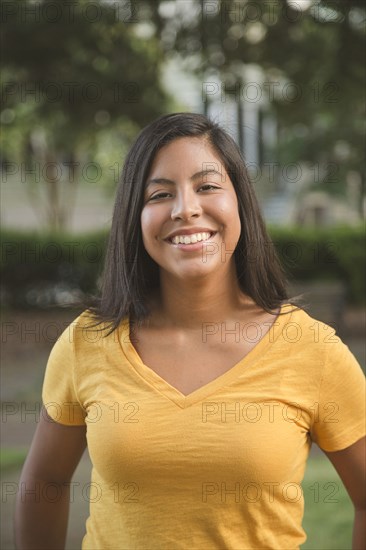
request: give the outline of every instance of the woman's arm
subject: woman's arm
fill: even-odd
[[[63,549],[65,545],[68,519],[69,503],[69,492],[68,485],[86,447],[86,426],[67,426],[59,424],[51,420],[43,408],[31,447],[23,468],[19,484],[16,506],[15,519],[15,533],[16,549],[21,550],[50,550]]]
[[[366,448],[366,438],[364,437],[349,447],[343,450],[335,452],[327,452],[325,453],[336,469],[352,501],[355,508],[355,517],[353,533],[353,550],[366,550]]]

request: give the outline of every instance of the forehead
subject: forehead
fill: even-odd
[[[153,161],[150,171],[149,176],[152,177],[162,170],[166,170],[174,172],[185,173],[214,168],[221,173],[225,172],[225,168],[219,155],[214,149],[207,139],[198,137],[183,137],[174,140],[161,148],[156,155]]]

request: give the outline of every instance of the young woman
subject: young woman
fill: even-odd
[[[200,114],[181,113],[161,117],[142,131],[127,156],[117,196],[100,298],[99,302],[76,319],[54,346],[47,367],[43,391],[44,411],[22,474],[20,487],[39,485],[39,494],[47,496],[49,484],[59,490],[59,498],[32,501],[19,492],[16,516],[17,549],[35,548],[48,550],[65,546],[70,481],[87,442],[93,466],[90,512],[82,549],[195,550],[287,549],[299,548],[306,536],[302,528],[303,502],[301,484],[312,440],[322,448],[338,471],[355,506],[354,549],[365,548],[364,525],[365,506],[364,463],[364,376],[355,358],[330,327],[318,322],[287,300],[284,278],[265,228],[240,152],[226,132]]]

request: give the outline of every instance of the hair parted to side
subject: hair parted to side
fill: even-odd
[[[154,158],[160,149],[175,139],[185,137],[206,138],[221,160],[232,182],[237,195],[241,225],[241,234],[234,254],[239,284],[244,293],[251,297],[257,305],[270,312],[276,309],[287,300],[286,283],[284,272],[277,257],[273,244],[267,233],[253,188],[248,175],[244,160],[234,140],[220,126],[203,115],[194,113],[175,113],[162,116],[144,128],[140,133],[127,154],[117,191],[112,222],[101,285],[100,295],[89,309],[98,323],[106,322],[111,333],[127,315],[132,320],[138,322],[148,315],[147,299],[152,290],[159,286],[159,268],[155,261],[147,254],[143,244],[140,218],[143,205],[144,189]]]

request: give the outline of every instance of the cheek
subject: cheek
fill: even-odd
[[[238,204],[237,200],[235,195],[235,197],[227,197],[225,201],[221,206],[221,210],[225,221],[225,237],[224,237],[226,245],[230,250],[234,250],[236,247],[240,238],[241,232],[241,223]]]
[[[153,227],[152,227],[154,222],[153,218],[149,212],[145,209],[143,209],[141,213],[141,217],[140,219],[141,225],[142,241],[144,245],[145,249],[147,249],[151,238],[150,236],[152,231],[153,231]]]
[[[162,228],[164,221],[164,213],[162,209],[154,208],[150,208],[147,206],[142,210],[140,218],[141,228],[143,243],[146,249],[147,249],[156,243],[157,237],[161,236],[162,232]]]
[[[141,219],[140,217],[141,225],[141,229],[143,241],[145,247],[148,242],[151,242],[151,239],[154,234],[154,226],[156,225],[156,221],[149,208],[144,208],[141,213]]]
[[[215,206],[217,212],[219,212],[222,216],[222,220],[227,227],[228,230],[237,231],[237,229],[240,233],[241,226],[238,203],[236,197],[225,196],[221,199]]]

